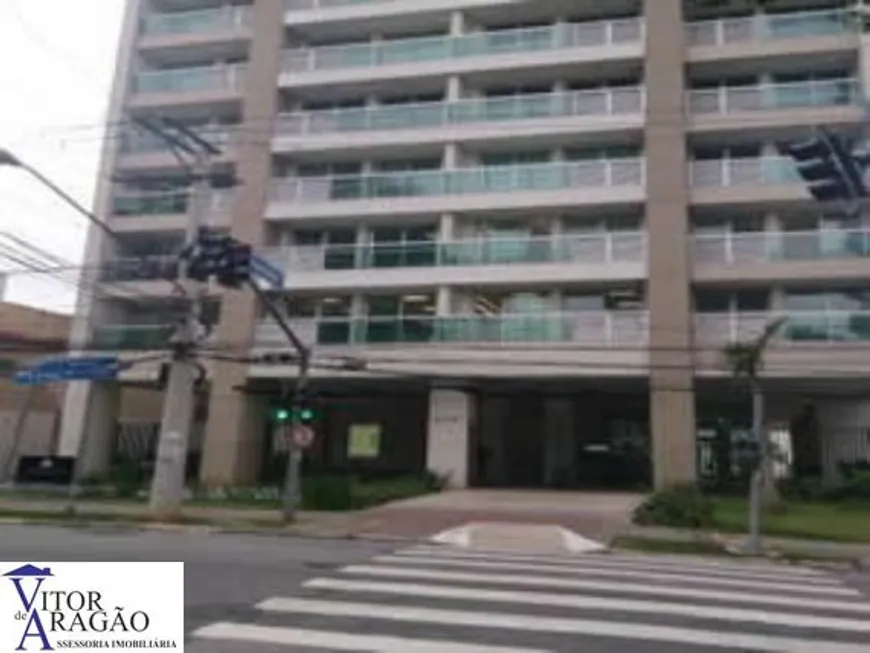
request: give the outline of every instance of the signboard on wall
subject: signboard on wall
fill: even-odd
[[[348,458],[364,458],[369,459],[376,458],[380,455],[381,437],[381,426],[378,424],[355,424],[350,426],[348,436]]]

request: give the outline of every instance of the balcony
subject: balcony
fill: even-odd
[[[838,39],[848,34],[857,34],[854,22],[846,11],[838,10],[826,10],[750,16],[738,18],[724,18],[700,21],[688,25],[686,31],[687,42],[693,49],[714,47],[776,44],[780,41],[817,37]]]
[[[767,262],[812,261],[859,259],[870,259],[870,230],[820,230],[801,232],[757,232],[714,234],[699,234],[694,236],[694,256],[697,264],[717,264],[740,265]]]
[[[291,113],[279,116],[276,128],[276,149],[303,149],[346,148],[353,145],[410,145],[424,141],[448,142],[499,138],[516,138],[520,135],[536,136],[572,132],[641,127],[645,108],[644,87],[621,87],[598,90],[471,99],[452,102],[439,102]],[[579,124],[573,119],[581,116],[588,119]]]
[[[792,161],[786,157],[771,156],[739,158],[695,160],[690,163],[690,180],[692,202],[696,204],[737,203],[800,203],[808,201],[810,197]]]
[[[542,65],[576,65],[584,60],[600,64],[609,59],[635,59],[642,56],[643,24],[638,18],[619,20],[561,24],[543,27],[475,33],[459,36],[446,36],[402,39],[346,45],[296,49],[285,51],[282,84],[288,86],[313,84],[358,82],[362,77],[394,81],[396,77],[442,76],[454,73],[487,70],[509,70],[519,67],[538,67]]]
[[[771,341],[765,355],[764,375],[770,377],[808,379],[865,378],[870,369],[870,311],[772,311],[763,313],[749,312],[695,314],[695,341],[698,348],[696,363],[699,373],[729,374],[724,365],[722,348],[730,343],[747,342],[761,334],[765,327],[777,319],[785,318],[783,325]]]
[[[326,9],[350,6],[375,4],[380,3],[395,2],[395,0],[285,0],[285,6],[288,11],[303,11],[317,9]]]
[[[230,32],[250,27],[251,23],[250,8],[242,6],[227,6],[219,8],[167,13],[149,13],[144,17],[142,34],[146,47],[149,41],[156,43],[158,39],[170,39],[174,37],[188,37],[207,36],[214,38],[222,32]]]
[[[744,130],[752,127],[773,130],[792,128],[799,131],[816,124],[857,123],[862,120],[863,112],[860,106],[860,85],[855,79],[819,80],[800,83],[759,85],[692,90],[688,94],[687,103],[692,122],[691,127],[696,131],[721,129]]]
[[[178,279],[180,265],[178,256],[162,255],[154,255],[139,257],[128,257],[116,259],[103,263],[100,270],[100,280],[107,283],[122,282],[151,281],[169,281]]]
[[[644,161],[638,158],[521,165],[489,166],[401,173],[377,173],[345,176],[292,178],[273,182],[267,217],[276,218],[301,216],[316,217],[374,214],[393,215],[400,213],[436,213],[453,210],[512,208],[534,208],[614,202],[637,203],[643,201]]]
[[[113,199],[112,206],[112,228],[119,231],[136,231],[152,229],[165,230],[174,229],[185,230],[190,202],[190,192],[186,189],[171,191],[117,191]],[[232,189],[214,189],[209,193],[205,213],[205,223],[217,226],[228,224],[234,197]]]
[[[642,311],[621,311],[617,312],[586,312],[541,314],[457,315],[442,317],[425,316],[391,317],[331,318],[303,320],[292,320],[291,324],[305,343],[319,346],[395,344],[400,345],[428,345],[458,343],[494,343],[499,344],[568,343],[633,348],[642,347],[648,340],[647,313]],[[257,344],[266,347],[285,342],[272,322],[262,322],[257,329]]]
[[[137,106],[151,106],[177,102],[206,103],[230,99],[237,96],[242,92],[247,68],[245,64],[234,64],[203,67],[144,71],[139,72],[133,80],[131,101]]]
[[[175,326],[162,324],[160,325],[109,325],[96,328],[93,333],[91,346],[96,349],[112,351],[137,350],[145,351],[167,349],[169,341],[175,331]]]
[[[135,132],[125,134],[121,140],[119,149],[118,166],[124,168],[178,168],[178,159],[166,142],[149,133]],[[220,154],[213,158],[213,163],[218,163],[232,160],[235,149],[238,125],[228,126],[209,126],[191,126],[200,136],[221,150]]]
[[[758,336],[768,324],[779,318],[786,318],[783,326],[772,342],[774,346],[796,346],[801,343],[870,343],[870,311],[789,311],[768,313],[738,312],[715,314],[696,314],[696,335],[700,342],[708,345],[744,342]]]
[[[747,279],[771,281],[803,280],[810,281],[830,281],[848,279],[862,279],[870,276],[870,230],[828,230],[783,233],[778,231],[708,234],[696,234],[693,238],[693,253],[696,281],[743,281]]]
[[[437,243],[432,242],[385,243],[358,245],[303,246],[276,248],[265,254],[271,262],[286,271],[295,289],[375,289],[425,287],[436,285],[473,285],[478,286],[526,283],[552,283],[600,280],[605,281],[642,279],[646,273],[646,239],[644,231],[604,233],[593,235],[511,238],[485,237]]]

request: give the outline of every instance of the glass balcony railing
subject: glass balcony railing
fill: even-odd
[[[723,87],[716,89],[690,90],[688,100],[689,112],[696,115],[737,113],[746,111],[777,110],[804,108],[845,106],[858,104],[860,97],[858,82],[852,78],[839,80],[821,80],[799,83],[760,85],[737,87]]]
[[[605,233],[598,235],[571,235],[547,237],[484,237],[440,243],[433,241],[370,244],[366,245],[322,245],[275,248],[264,254],[270,261],[282,268],[296,272],[335,270],[498,265],[565,263],[589,264],[640,263],[646,259],[646,239],[643,231]]]
[[[772,345],[792,344],[806,342],[866,342],[870,343],[870,311],[786,311],[765,313],[743,312],[700,314],[695,315],[695,326],[698,342],[704,345],[716,345],[731,342],[744,342],[758,336],[769,323],[780,318],[785,318],[782,328],[774,338]]]
[[[279,134],[306,135],[343,132],[382,131],[492,122],[500,122],[578,116],[640,115],[644,112],[645,96],[643,87],[626,87],[565,93],[534,94],[474,99],[451,102],[441,102],[302,112],[281,115],[278,119],[276,130]]]
[[[270,199],[277,202],[313,202],[407,197],[422,197],[586,188],[640,186],[644,185],[644,162],[640,157],[576,162],[473,167],[443,170],[318,177],[305,177],[273,180]]]
[[[687,25],[687,39],[691,46],[715,46],[815,36],[834,36],[858,32],[856,24],[847,11],[840,10],[826,10],[765,15],[761,14],[749,17],[727,18],[695,22]]]
[[[715,234],[696,234],[693,239],[695,262],[701,264],[734,264],[789,261],[841,260],[861,258],[870,258],[870,230],[839,230],[829,229],[803,232],[754,232]]]
[[[173,325],[163,324],[159,325],[112,325],[95,328],[92,340],[92,346],[99,349],[112,350],[147,350],[166,349],[175,329]]]
[[[775,156],[770,157],[752,157],[742,158],[693,160],[690,165],[690,176],[691,184],[694,188],[801,184],[801,179],[791,159]]]
[[[128,257],[117,259],[103,263],[100,269],[100,278],[102,282],[117,282],[172,280],[178,279],[180,267],[179,256],[163,255],[153,255],[138,257]]]
[[[346,45],[287,50],[284,57],[284,70],[291,73],[317,70],[363,68],[418,62],[548,51],[640,43],[643,37],[643,23],[638,17],[619,20],[561,24],[541,27],[483,32],[452,37],[448,36],[401,39]]]
[[[243,63],[235,65],[144,71],[137,74],[134,80],[133,89],[135,94],[178,93],[214,91],[241,91],[246,67]]]
[[[355,5],[380,4],[387,2],[394,2],[397,0],[285,0],[285,8],[289,11],[301,11],[315,9],[325,9]]]
[[[224,7],[222,8],[166,13],[152,13],[145,16],[144,20],[143,33],[148,36],[183,35],[205,34],[218,31],[250,26],[250,11],[248,7]]]
[[[113,215],[118,216],[169,215],[185,214],[188,210],[190,198],[188,190],[184,189],[175,191],[161,192],[141,192],[117,193],[113,199]],[[216,189],[210,192],[207,203],[209,213],[226,213],[232,209],[233,194],[231,190]]]
[[[148,132],[132,131],[124,134],[120,143],[120,151],[124,154],[138,154],[171,153],[172,149],[168,145],[166,141]],[[238,125],[227,126],[199,125],[189,125],[197,134],[220,149],[234,146],[234,139],[237,133]]]
[[[615,312],[594,312],[476,315],[384,317],[328,318],[292,321],[294,329],[298,328],[303,339],[318,345],[378,344],[401,343],[413,344],[432,343],[571,343],[593,343],[604,346],[637,346],[648,341],[648,321],[646,311],[619,311]],[[274,331],[275,324],[264,321],[257,330],[258,344],[265,346],[280,341],[280,333]]]

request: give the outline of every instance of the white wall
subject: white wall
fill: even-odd
[[[451,487],[464,487],[468,485],[469,429],[471,418],[472,403],[468,394],[455,390],[433,389],[430,394],[427,440],[427,470],[447,477]]]

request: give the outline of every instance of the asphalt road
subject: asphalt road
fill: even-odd
[[[431,547],[399,547],[387,543],[260,536],[78,530],[39,526],[25,527],[0,526],[0,559],[7,561],[184,561],[186,565],[186,627],[190,636],[187,653],[289,653],[325,651],[400,653],[746,653],[753,651],[864,653],[870,650],[870,574],[836,574],[763,564],[648,556],[588,556],[580,559],[483,553]]]

